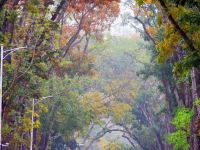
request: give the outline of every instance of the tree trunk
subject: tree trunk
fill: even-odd
[[[185,94],[184,93],[185,96],[185,102],[187,107],[192,108],[193,102],[191,90],[190,86],[191,86],[189,82],[184,83],[185,85],[185,92],[184,90]]]
[[[158,144],[159,150],[164,150],[164,146],[160,133],[158,131],[154,131],[156,132],[156,136]]]
[[[48,144],[49,138],[49,134],[42,134],[42,135],[40,143],[40,150],[46,150]]]
[[[191,130],[190,145],[190,149],[193,150],[199,150],[200,148],[200,137],[199,133],[200,129],[200,107],[196,105],[194,107],[194,115],[192,119],[191,126]],[[200,70],[196,68],[192,68],[191,74],[192,84],[192,95],[193,101],[196,101],[200,96],[200,87],[199,89],[200,83]]]
[[[171,81],[169,81],[163,77],[163,79],[161,80],[164,87],[164,91],[166,100],[168,104],[168,109],[171,115],[173,113],[174,109],[177,105],[176,97],[174,93],[174,89],[172,89],[170,84],[169,82]],[[164,77],[164,74],[163,75]]]
[[[37,149],[35,148],[37,145],[37,129],[35,127],[33,130],[33,150]]]

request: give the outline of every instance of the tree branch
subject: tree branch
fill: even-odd
[[[56,10],[52,16],[51,19],[52,21],[56,21],[55,20],[60,13],[60,11],[65,9],[66,8],[68,4],[68,0],[62,0],[59,5],[56,9]]]
[[[174,27],[177,32],[181,35],[184,40],[193,52],[196,52],[197,51],[194,46],[192,41],[183,30],[178,24],[173,17],[169,12],[169,11],[164,1],[162,0],[158,0],[161,6],[165,12],[169,20]]]
[[[141,21],[143,20],[141,20],[136,16],[133,18],[136,19],[142,26],[145,33],[148,37],[153,43],[155,46],[156,44],[156,43],[152,36],[149,34],[146,28],[146,25]]]

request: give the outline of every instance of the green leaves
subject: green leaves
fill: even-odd
[[[68,65],[72,64],[72,62],[68,60],[64,60],[60,62],[59,66],[63,68],[67,68],[68,66]]]
[[[40,69],[42,71],[46,72],[48,69],[48,67],[46,63],[42,62],[38,63],[37,63],[34,65],[38,67],[38,69]]]
[[[135,0],[138,5],[140,6],[144,4],[144,0]]]
[[[175,116],[171,122],[176,128],[176,131],[167,135],[167,140],[169,143],[174,145],[174,149],[177,150],[189,150],[189,144],[187,140],[190,134],[190,124],[192,117],[194,113],[191,109],[183,107],[179,107],[181,108],[178,108],[175,114]]]
[[[33,4],[29,3],[27,6],[28,11],[32,13],[33,14],[38,14],[39,12],[39,10],[37,6]]]
[[[187,136],[186,132],[179,130],[175,132],[170,134],[167,136],[167,140],[169,143],[174,145],[174,150],[189,150],[189,145],[187,140],[188,134]]]
[[[184,130],[189,132],[190,124],[191,119],[194,113],[193,111],[188,108],[181,107],[179,108],[178,108],[176,112],[175,117],[172,121],[171,123],[175,126],[177,130]]]
[[[178,76],[180,81],[182,80],[182,82],[184,78],[188,78],[190,75],[190,71],[192,68],[193,67],[198,67],[198,66],[200,63],[200,58],[198,53],[189,53],[189,54],[183,57],[182,58],[182,59],[175,63],[174,64],[173,72]]]
[[[183,13],[180,18],[180,20],[179,18],[180,23],[186,23],[187,22],[191,24],[196,24],[194,25],[199,26],[200,24],[200,12],[192,12],[188,13]]]

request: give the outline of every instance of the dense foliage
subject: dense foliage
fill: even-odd
[[[199,68],[200,60],[200,2],[191,0],[126,0],[122,1],[118,0],[61,0],[57,1],[51,0],[0,0],[0,42],[4,51],[3,57],[2,112],[2,130],[1,135],[3,144],[8,143],[7,148],[11,150],[23,150],[32,148],[43,150],[49,149],[56,150],[80,148],[86,150],[92,149],[118,150],[127,149],[144,150],[189,150],[200,150],[200,107],[199,103],[200,93],[200,72]],[[121,15],[123,20],[123,25],[130,25],[129,29],[134,28],[137,33],[129,33],[125,36],[115,36],[109,31],[114,28],[113,24],[118,23]],[[123,15],[124,9],[129,10]]]

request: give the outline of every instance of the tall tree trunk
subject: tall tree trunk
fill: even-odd
[[[187,81],[185,81],[185,82],[177,84],[176,87],[177,94],[176,98],[180,107],[182,105],[186,107],[192,108],[192,106],[193,100],[190,86],[191,86],[189,82]]]
[[[33,150],[37,149],[35,148],[37,145],[37,129],[35,127],[33,130]]]
[[[174,93],[174,90],[171,86],[168,80],[164,78],[165,75],[163,74],[163,79],[161,80],[164,87],[164,91],[166,100],[168,104],[169,109],[168,107],[170,114],[172,114],[174,110],[174,109],[177,105],[176,97]]]
[[[184,82],[185,86],[185,92],[184,90],[185,94],[184,93],[185,96],[185,102],[187,107],[192,108],[193,102],[192,94],[191,91],[190,84],[187,80],[185,84]]]
[[[199,150],[200,148],[200,138],[199,134],[200,128],[200,107],[195,105],[194,108],[194,115],[192,119],[191,126],[191,130],[190,145],[190,149],[193,150]],[[200,83],[200,70],[196,68],[192,68],[191,74],[192,82],[192,95],[193,101],[196,101],[200,96],[200,87],[199,89]]]
[[[49,138],[49,134],[42,134],[40,144],[40,149],[38,150],[46,150],[48,144]]]
[[[160,133],[157,131],[155,131],[158,145],[159,149],[160,150],[165,150],[164,147],[164,146]]]

